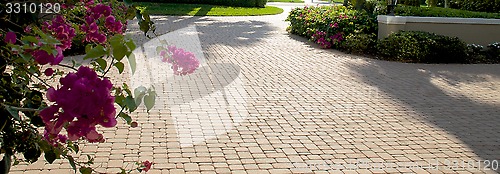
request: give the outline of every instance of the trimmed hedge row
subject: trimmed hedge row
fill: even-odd
[[[140,2],[153,2],[174,3],[179,3],[198,4],[202,4],[221,5],[227,6],[244,7],[265,7],[267,0],[137,0]]]
[[[369,55],[385,60],[419,63],[500,63],[500,43],[496,43],[489,45],[486,49],[480,46],[474,45],[468,45],[456,37],[450,37],[427,32],[415,31],[401,31],[391,34],[387,38],[380,40],[377,39],[377,28],[376,17],[365,12],[364,10],[360,11],[354,10],[341,6],[322,6],[318,7],[306,7],[293,9],[286,20],[292,22],[287,30],[291,33],[303,36],[318,44],[324,48],[335,48],[350,53]],[[373,14],[379,13],[375,9]],[[457,15],[457,13],[451,15]]]
[[[467,44],[456,37],[448,37],[427,32],[415,31],[402,31],[392,34],[378,43],[378,55],[385,60],[393,60],[405,62],[437,63],[466,63],[467,55]]]
[[[500,12],[500,0],[450,0],[451,2],[450,6],[454,8],[458,8],[464,10],[474,11],[489,12],[497,13]]]
[[[403,16],[411,16],[434,17],[451,17],[474,18],[493,18],[500,19],[500,13],[475,12],[471,11],[461,10],[448,8],[436,7],[425,7],[403,6],[397,6],[394,11],[396,15]]]

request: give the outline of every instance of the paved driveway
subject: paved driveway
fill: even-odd
[[[107,143],[83,145],[83,153],[97,156],[95,166],[102,172],[118,172],[117,167],[132,168],[134,161],[151,160],[155,163],[150,173],[326,173],[412,172],[423,173],[459,172],[470,173],[495,173],[491,168],[499,168],[500,153],[500,65],[438,65],[408,64],[375,60],[346,54],[333,50],[324,50],[302,38],[286,33],[286,12],[281,15],[253,17],[155,17],[160,35],[167,40],[195,53],[204,65],[192,75],[181,77],[173,76],[168,67],[146,51],[158,44],[143,37],[139,34],[131,32],[143,46],[138,52],[138,72],[134,75],[129,74],[119,80],[128,82],[133,86],[154,85],[159,94],[156,105],[148,115],[142,106],[134,117],[140,124],[138,128],[130,128],[122,124],[114,129],[104,129]],[[39,162],[29,166],[21,165],[14,167],[15,173],[53,172],[58,171],[65,173],[71,170],[67,162],[57,161],[50,165]],[[287,12],[293,5],[281,4]],[[130,29],[138,28],[131,24]]]

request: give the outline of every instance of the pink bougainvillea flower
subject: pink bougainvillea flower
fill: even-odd
[[[55,103],[49,107],[41,111],[40,115],[46,126],[45,128],[44,139],[53,144],[57,144],[57,142],[62,142],[59,135],[63,125],[66,125],[67,139],[73,141],[82,138],[90,142],[104,142],[104,136],[96,131],[96,126],[100,125],[104,127],[114,127],[117,123],[116,116],[116,109],[114,106],[114,98],[111,94],[111,90],[113,86],[107,78],[102,79],[98,77],[95,71],[85,66],[81,66],[76,73],[70,73],[59,80],[61,85],[59,89],[50,88],[47,92],[47,99]]]
[[[73,38],[76,36],[75,31],[75,30],[67,21],[62,15],[58,15],[54,18],[53,18],[51,22],[44,22],[41,29],[52,34],[52,36],[56,37],[61,43],[62,44],[57,47],[60,47],[63,51],[71,47]]]
[[[150,169],[153,163],[148,161],[148,160],[144,161],[142,164],[144,167],[142,170],[146,172],[148,172]]]
[[[56,99],[56,90],[52,87],[48,89],[46,95],[47,99],[52,102],[54,102]]]
[[[29,33],[32,31],[32,27],[28,25],[28,26],[25,27],[24,32]]]
[[[193,73],[199,66],[199,62],[196,58],[194,54],[181,48],[177,48],[176,46],[171,45],[169,46],[168,46],[166,51],[161,51],[160,54],[161,58],[162,56],[162,61],[165,62],[172,64],[172,67],[175,75],[185,75]]]
[[[6,43],[15,44],[16,42],[16,38],[17,40],[16,34],[13,32],[7,32],[4,40]]]
[[[123,25],[120,21],[116,21],[115,17],[111,15],[107,17],[106,16],[105,23],[106,28],[107,28],[113,33],[122,33],[122,29]]]
[[[61,47],[56,47],[57,53],[57,55],[55,56],[46,52],[45,50],[36,50],[31,53],[35,60],[35,61],[41,65],[44,65],[49,63],[52,65],[57,65],[63,60],[64,56]]]
[[[98,19],[102,17],[109,17],[107,16],[111,15],[112,10],[110,6],[102,4],[97,4],[96,6],[90,9],[90,13],[91,12],[94,19]]]

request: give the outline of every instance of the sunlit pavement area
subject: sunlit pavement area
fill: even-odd
[[[271,16],[241,17],[184,17],[154,16],[160,38],[148,39],[138,32],[136,22],[129,22],[129,32],[141,47],[136,50],[137,70],[133,75],[129,70],[123,77],[117,78],[133,87],[141,86],[154,86],[158,94],[155,107],[148,114],[143,104],[132,116],[140,125],[136,128],[131,128],[122,120],[116,128],[99,128],[107,139],[105,143],[82,145],[81,160],[85,160],[87,153],[96,157],[94,166],[99,172],[116,173],[122,167],[129,169],[135,168],[135,161],[151,160],[154,164],[148,173],[381,173],[495,173],[499,166],[500,152],[500,65],[439,65],[411,64],[383,61],[345,54],[335,50],[325,50],[301,37],[287,34],[285,18],[292,7],[305,4],[268,3],[285,9],[285,13]],[[162,39],[194,53],[203,65],[195,73],[185,76],[174,76],[168,64],[161,62],[159,56],[154,55],[154,48],[160,44]],[[22,164],[12,167],[13,173],[68,173],[73,171],[67,161],[57,160],[52,164],[46,164],[42,160],[31,165]]]

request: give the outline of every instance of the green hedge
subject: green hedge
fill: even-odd
[[[455,0],[454,2],[460,9],[464,10],[475,11],[488,12],[492,12],[496,13],[500,12],[500,0]]]
[[[137,0],[140,2],[155,2],[174,3],[178,3],[199,4],[203,4],[222,5],[228,6],[243,7],[265,7],[267,0]]]
[[[486,48],[480,45],[473,44],[469,44],[468,47],[468,54],[470,61],[470,62],[481,63],[500,63],[500,42],[494,42],[496,43],[489,44]]]
[[[423,7],[403,6],[402,5],[395,8],[395,13],[396,15],[405,16],[411,16],[434,17],[450,17],[473,18],[493,18],[500,19],[500,13],[495,13],[477,12],[462,10],[448,8],[434,7]]]
[[[412,6],[420,6],[420,2],[421,4],[420,0],[401,0],[397,2],[400,4],[402,4]]]
[[[420,31],[400,31],[390,35],[382,40],[378,44],[378,56],[383,59],[388,60],[393,60],[405,62],[437,63],[467,63],[467,44],[456,37],[451,37]]]

